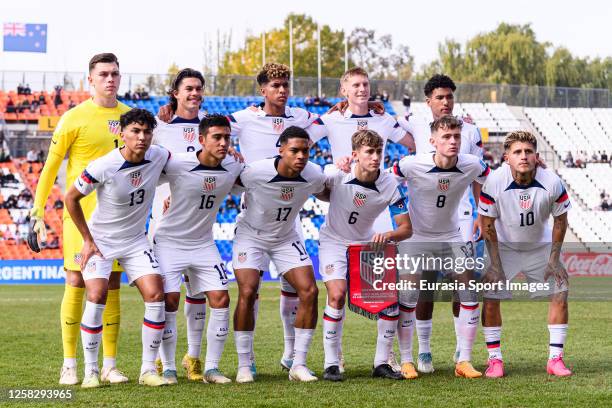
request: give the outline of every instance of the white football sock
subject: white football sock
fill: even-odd
[[[456,350],[455,348],[456,353],[460,351],[459,342],[460,344],[459,329],[458,325],[459,321],[459,317],[453,315],[453,319],[455,331],[456,339]]]
[[[238,367],[251,367],[251,354],[253,339],[254,331],[235,331],[234,333],[236,348],[238,356]]]
[[[548,326],[550,339],[549,344],[549,359],[552,359],[558,357],[563,354],[563,349],[567,334],[568,324],[549,324]]]
[[[295,328],[295,340],[294,359],[292,367],[296,367],[302,365],[306,366],[307,356],[312,340],[314,329]]]
[[[76,368],[77,366],[77,362],[76,358],[64,358],[64,361],[63,366],[70,368]]]
[[[398,341],[401,359],[401,363],[413,362],[412,350],[413,344],[413,339],[415,324],[415,314],[416,304],[413,304],[405,306],[400,304],[399,310],[398,331]]]
[[[374,367],[377,367],[382,364],[386,364],[389,358],[389,354],[393,346],[393,342],[395,337],[399,316],[392,317],[386,316],[381,316],[377,322],[377,336],[376,351],[374,359]]]
[[[299,299],[296,293],[288,292],[281,290],[280,301],[280,313],[284,331],[284,344],[283,359],[293,359],[294,344],[295,338],[294,324],[297,312],[297,308],[299,304]]]
[[[164,370],[176,370],[176,355],[177,333],[176,320],[177,312],[171,312],[165,311],[165,327],[163,332],[162,341],[159,352],[163,367]]]
[[[483,327],[483,332],[489,356],[489,359],[497,359],[502,360],[501,345],[501,340],[502,326],[496,326],[494,327]]]
[[[207,347],[205,363],[205,372],[209,370],[218,368],[218,365],[222,355],[229,330],[229,308],[211,308],[207,331]]]
[[[432,329],[432,319],[422,320],[416,319],[416,329],[418,340],[419,350],[419,354],[426,353],[431,353],[431,347],[430,345]]]
[[[480,314],[479,310],[479,306],[477,302],[460,302],[460,309],[458,325],[460,344],[460,354],[457,362],[466,361],[471,361],[471,355],[474,341],[476,336]]]
[[[338,347],[341,342],[341,335],[343,323],[343,310],[334,308],[326,304],[323,319],[323,333],[324,339],[323,341],[325,358],[324,365],[324,369],[334,365],[339,366],[339,356]]]
[[[186,296],[184,304],[184,314],[186,319],[187,331],[188,355],[193,358],[200,358],[201,350],[201,346],[206,315],[206,299],[204,294],[199,294],[194,297]]]
[[[104,304],[97,304],[87,301],[85,307],[81,321],[81,336],[83,348],[86,374],[91,370],[98,371],[98,357],[103,328],[102,321],[102,317],[105,306]]]
[[[145,308],[142,330],[142,359],[141,374],[147,371],[155,371],[155,361],[162,341],[162,337],[165,325],[165,302],[144,302]]]

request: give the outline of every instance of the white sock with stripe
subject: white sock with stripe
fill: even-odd
[[[102,334],[103,325],[102,324],[102,317],[105,306],[104,304],[98,304],[87,301],[85,307],[81,321],[81,336],[83,348],[85,364],[85,374],[92,370],[98,371],[98,357]]]
[[[155,361],[162,341],[162,337],[165,326],[165,302],[144,302],[145,310],[142,328],[142,357],[141,374],[147,371],[155,371]]]

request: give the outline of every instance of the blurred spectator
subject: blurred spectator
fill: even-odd
[[[602,211],[608,211],[610,210],[609,197],[607,195],[602,199],[600,207]]]
[[[1,143],[0,145],[0,163],[9,162],[11,161],[10,153],[2,147],[1,148]]]
[[[62,100],[61,96],[62,90],[62,86],[58,85],[53,89],[55,89],[54,102],[54,104],[56,108],[60,105],[62,104]]]
[[[389,100],[389,95],[387,91],[385,90],[383,90],[382,95],[381,101],[384,102],[388,102]]]
[[[304,105],[307,107],[313,106],[314,104],[314,98],[311,96],[309,95],[304,98]]]
[[[24,93],[24,88],[23,84],[20,83],[17,87],[17,94],[19,95],[23,95]]]
[[[71,109],[75,107],[76,105],[74,101],[72,100],[70,100],[68,107],[68,109]]]
[[[14,102],[13,103],[12,99],[9,99],[6,105],[6,113],[16,113],[16,108]]]
[[[37,161],[42,163],[43,161],[44,163],[45,155],[46,157],[45,151],[41,148],[37,154]]]
[[[40,106],[41,105],[45,105],[46,103],[45,97],[42,92],[39,96],[38,101]]]
[[[566,156],[564,160],[564,163],[566,167],[575,167],[575,165],[573,157],[571,153],[571,152],[568,151]]]
[[[591,163],[597,163],[599,160],[599,158],[596,152],[593,152],[591,158]]]
[[[407,111],[408,111],[411,105],[411,97],[407,94],[405,94],[404,93],[402,101],[404,107],[405,106]]]
[[[38,156],[37,152],[33,149],[31,149],[27,152],[26,157],[26,159],[28,163],[33,163],[38,161]]]
[[[19,104],[18,111],[18,113],[22,113],[26,110],[29,110],[30,108],[30,102],[26,99],[24,99],[20,106]]]
[[[62,200],[58,198],[55,202],[53,206],[54,209],[62,209],[64,208],[64,204]]]
[[[608,156],[605,150],[601,153],[601,162],[604,163],[608,163]]]
[[[31,90],[29,86],[29,84],[25,84],[27,85],[23,88],[23,94],[26,95],[31,95]]]
[[[129,90],[125,93],[124,98],[126,100],[131,100],[132,98],[132,96]]]
[[[577,154],[577,158],[576,156],[575,163],[576,167],[584,168],[586,165],[587,157],[585,152],[581,150]]]
[[[59,238],[57,235],[53,234],[51,240],[47,242],[46,247],[48,249],[58,249],[59,247]]]

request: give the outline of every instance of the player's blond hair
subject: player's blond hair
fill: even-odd
[[[367,78],[369,78],[368,74],[366,70],[360,67],[353,67],[345,72],[341,77],[340,81],[343,83],[353,76],[363,76]]]
[[[353,134],[351,138],[352,146],[352,150],[356,151],[362,146],[377,148],[383,146],[383,140],[381,136],[376,132],[372,130],[359,130]]]
[[[509,150],[514,142],[522,142],[532,144],[535,150],[537,151],[537,140],[535,136],[529,131],[519,130],[520,131],[515,131],[508,133],[504,141],[504,150]]]
[[[450,130],[458,128],[461,129],[464,123],[459,119],[451,115],[445,115],[435,120],[431,123],[430,128],[432,133],[436,131],[441,128]]]
[[[269,82],[273,79],[289,79],[291,74],[289,67],[283,64],[277,63],[268,63],[263,66],[261,70],[257,76],[257,81],[260,86]]]

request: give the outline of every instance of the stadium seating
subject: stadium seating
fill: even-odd
[[[34,92],[30,95],[19,95],[14,91],[7,92],[0,90],[0,113],[6,122],[36,122],[42,116],[60,116],[73,105],[76,105],[90,97],[89,93],[84,91],[68,91],[62,90],[60,94],[61,104],[55,105],[55,91],[50,93],[45,91],[39,92]],[[21,112],[18,111],[22,104],[26,99],[30,105],[35,104],[34,108],[23,108]],[[7,113],[7,106],[10,99],[11,100],[16,112]]]

